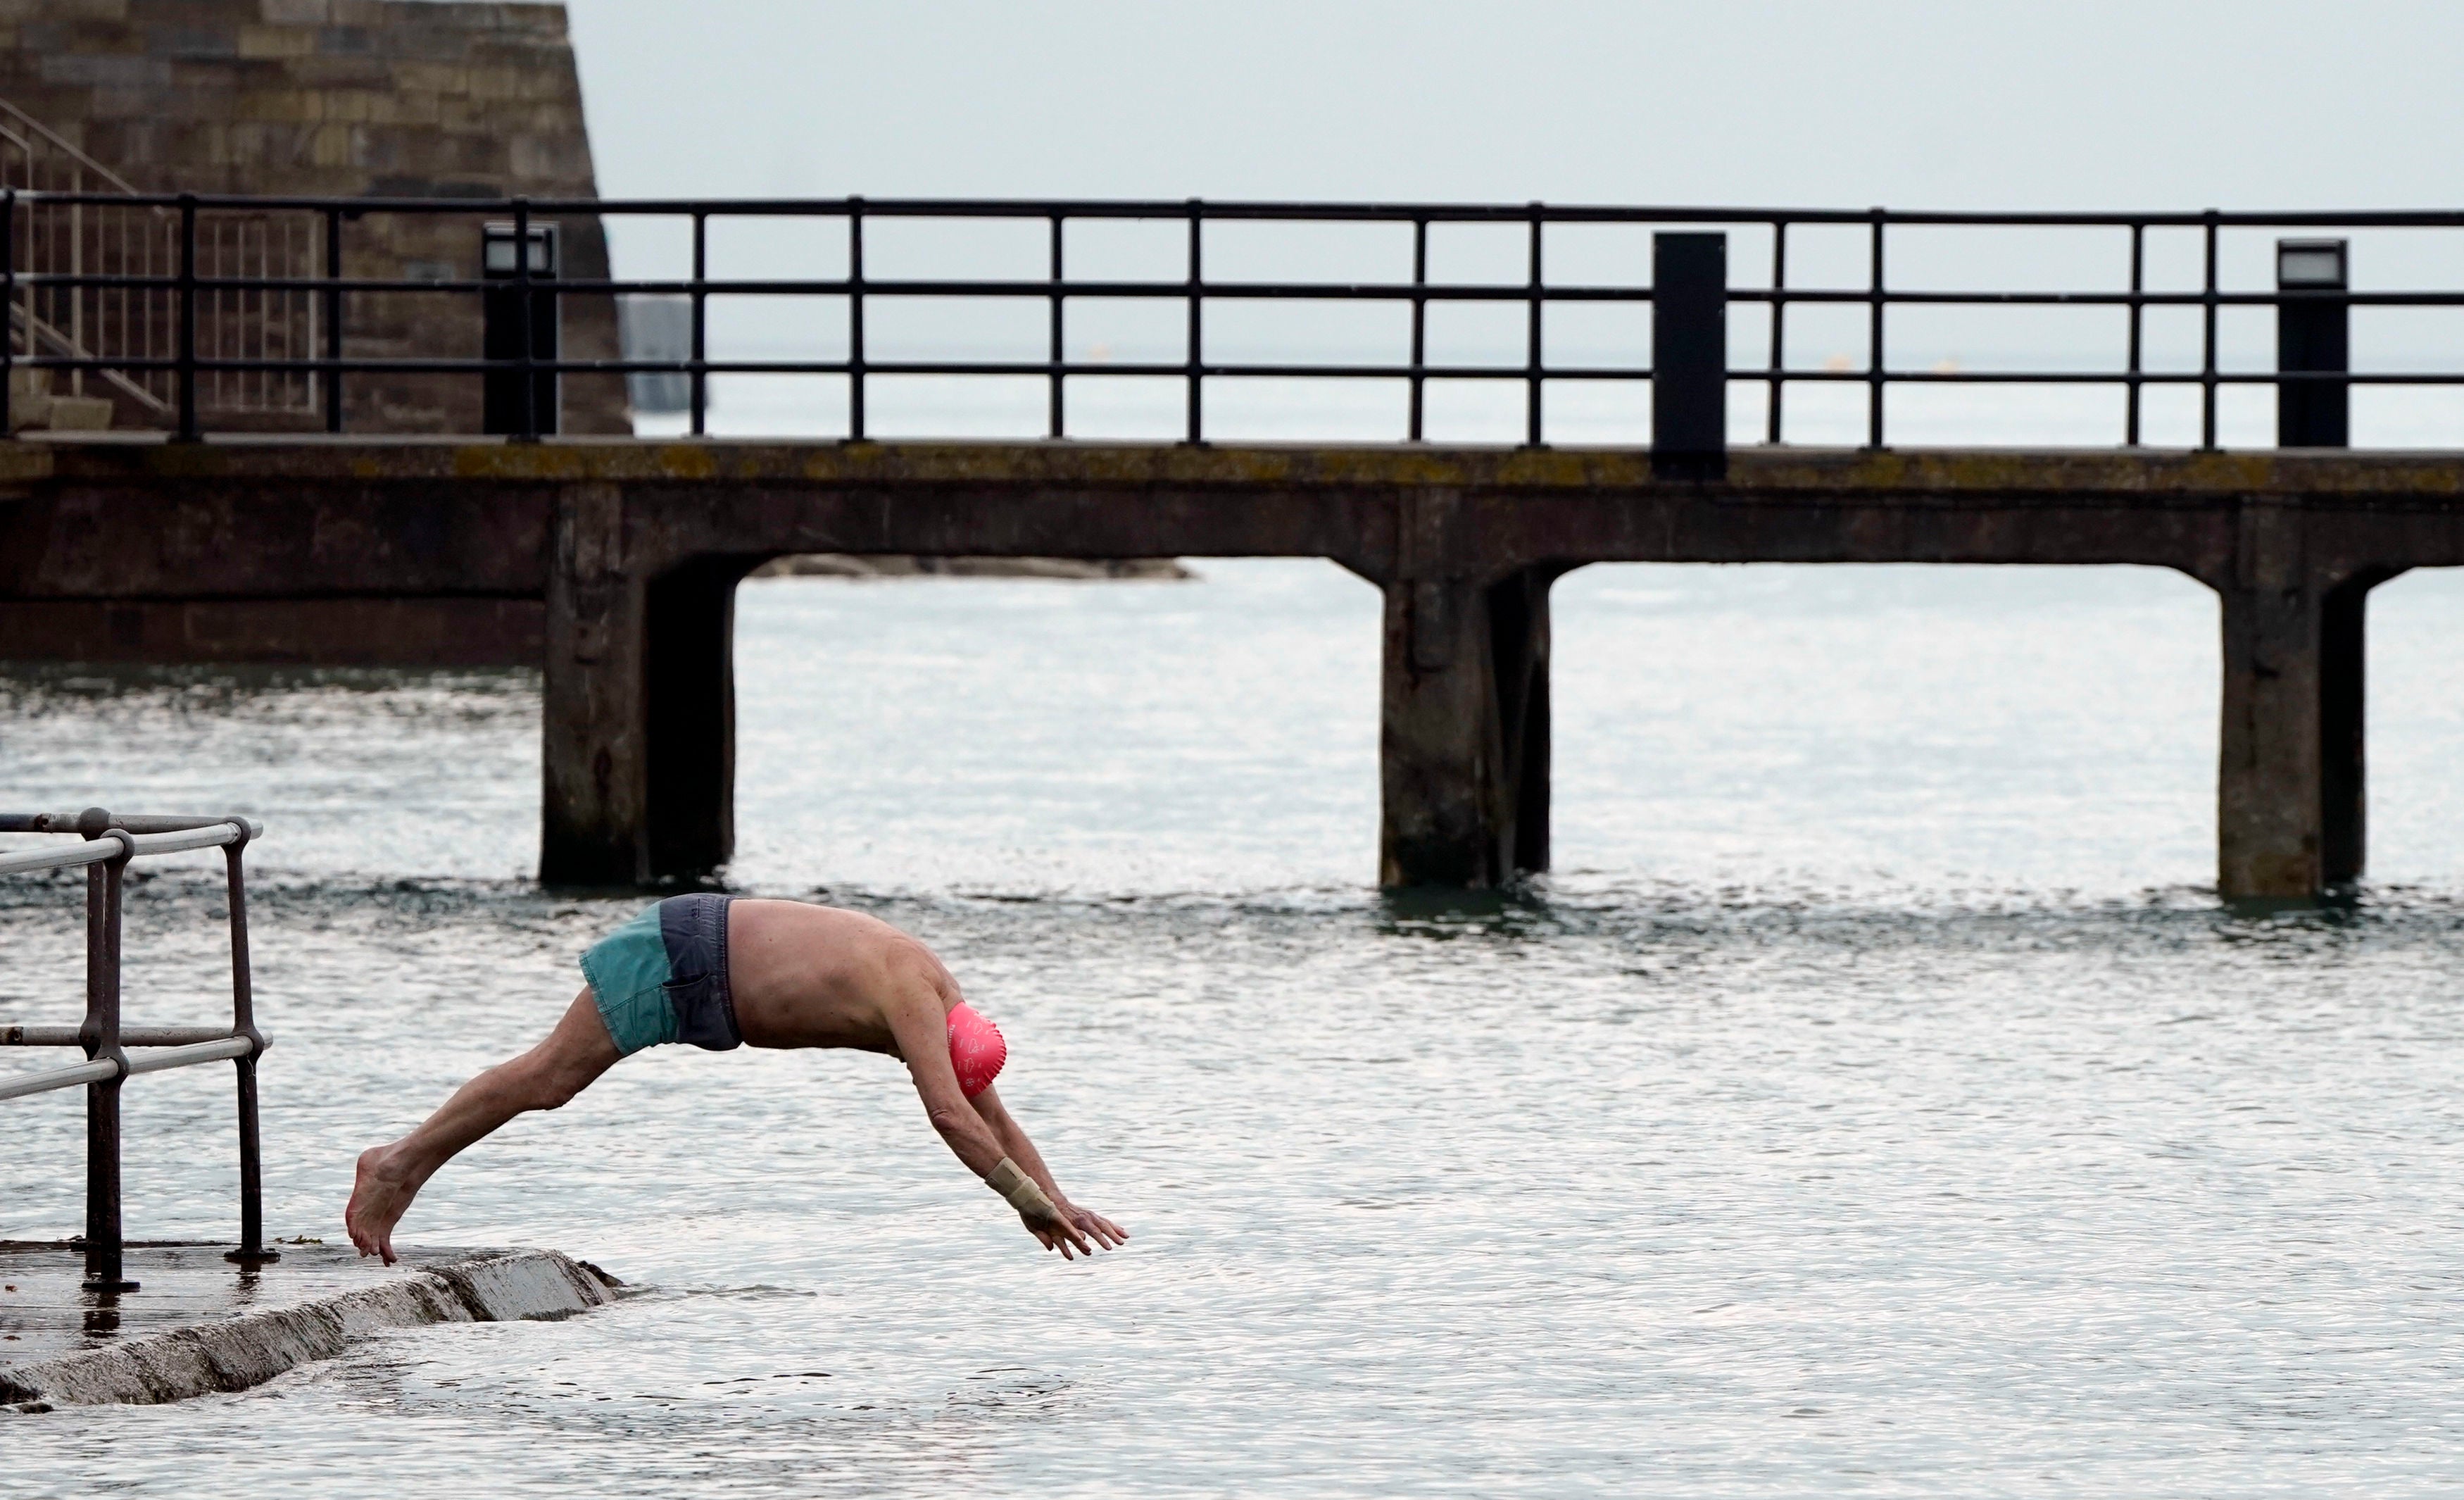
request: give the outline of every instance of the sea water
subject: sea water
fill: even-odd
[[[2217,609],[2188,579],[2149,570],[1592,567],[1556,585],[1554,871],[1502,898],[1381,898],[1375,891],[1378,607],[1372,588],[1324,562],[1199,561],[1195,584],[756,580],[739,596],[739,892],[853,905],[922,936],[1012,1042],[1002,1091],[1072,1193],[1135,1235],[1089,1265],[1045,1255],[937,1143],[895,1064],[869,1055],[658,1050],[628,1060],[562,1112],[522,1119],[440,1174],[401,1228],[413,1246],[549,1245],[606,1267],[639,1293],[572,1321],[409,1330],[244,1393],[157,1408],[64,1410],[0,1423],[0,1494],[1222,1495],[2453,1492],[2464,1480],[2460,950],[2464,952],[2464,587],[2427,574],[2386,585],[2371,607],[2371,880],[2355,903],[2320,912],[2234,911],[2212,896]],[[354,1154],[410,1126],[461,1079],[536,1040],[576,991],[575,955],[640,899],[535,890],[539,694],[535,673],[48,669],[0,675],[0,805],[246,810],[268,829],[252,851],[271,1230],[338,1242]],[[131,1233],[228,1238],[235,1203],[228,1074],[209,1068],[143,1078],[126,1091]],[[208,1022],[225,1002],[215,864],[169,861],[130,889],[128,1015]],[[82,935],[73,879],[0,881],[0,1013],[51,1021],[77,1013]],[[0,1236],[61,1236],[80,1225],[81,1110],[62,1092],[2,1106]]]

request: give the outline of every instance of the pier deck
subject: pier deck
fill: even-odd
[[[1548,866],[1548,589],[1555,578],[1591,562],[2136,564],[2175,568],[2215,588],[2222,603],[2219,890],[2228,896],[2301,897],[2351,881],[2363,871],[2363,610],[2368,589],[2411,567],[2464,564],[2464,454],[2286,450],[2249,452],[1735,449],[1720,479],[1656,476],[1648,450],[1405,446],[551,440],[539,443],[295,436],[171,443],[153,438],[0,443],[0,648],[62,612],[196,602],[283,601],[341,608],[536,610],[543,642],[545,776],[540,874],[549,882],[615,885],[694,877],[725,864],[733,849],[732,613],[735,584],[770,557],[798,552],[1071,557],[1285,556],[1331,558],[1385,597],[1380,880],[1387,885],[1491,886]]]

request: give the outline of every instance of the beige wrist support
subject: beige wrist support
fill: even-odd
[[[1056,1217],[1058,1210],[1037,1182],[1019,1168],[1011,1158],[1003,1158],[984,1179],[986,1184],[1001,1195],[1022,1214],[1031,1217]]]

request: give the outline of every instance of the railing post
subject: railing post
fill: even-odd
[[[236,1105],[240,1176],[240,1245],[224,1258],[246,1266],[279,1260],[279,1252],[266,1247],[263,1240],[262,1183],[256,1062],[266,1048],[265,1038],[253,1023],[252,972],[245,892],[243,851],[249,838],[247,822],[234,819],[241,831],[238,838],[225,848],[229,915],[231,941],[233,1033],[250,1039],[253,1050],[233,1060],[236,1068]]]
[[[1724,478],[1727,472],[1726,234],[1663,232],[1654,235],[1652,386],[1653,389],[1652,465],[1657,477],[1700,480]]]
[[[1062,290],[1065,268],[1065,220],[1057,212],[1049,219],[1049,273],[1048,390],[1047,437],[1057,440],[1065,436],[1066,413],[1063,365],[1065,349],[1065,307]]]
[[[2143,345],[2145,277],[2145,224],[2135,223],[2130,226],[2130,293],[2127,347],[2128,379],[2126,388],[2125,447],[2141,447],[2144,372]]]
[[[1885,339],[1885,254],[1886,211],[1879,206],[1870,210],[1869,358],[1867,374],[1868,393],[1868,422],[1867,448],[1880,451],[1885,447],[1886,361]]]
[[[1787,220],[1772,221],[1773,239],[1770,335],[1768,369],[1767,443],[1775,446],[1783,441],[1783,418],[1785,342],[1784,321],[1787,303]]]
[[[863,250],[863,198],[849,198],[848,217],[849,221],[849,441],[863,441],[867,435],[865,296]]]
[[[194,441],[200,438],[196,386],[196,243],[197,210],[194,193],[182,193],[179,197],[181,241],[178,284],[179,310],[177,364],[178,441]]]
[[[326,430],[338,435],[344,430],[343,380],[340,366],[343,348],[343,295],[338,286],[328,288],[323,295],[325,305],[324,356],[329,364],[323,382],[326,404]],[[329,209],[325,215],[325,253],[327,280],[339,282],[342,275],[341,258],[341,210]]]
[[[693,216],[693,288],[691,296],[691,435],[701,436],[706,433],[707,385],[706,357],[706,306],[707,214],[697,210]]]
[[[2217,449],[2218,338],[2218,311],[2219,211],[2211,209],[2204,212],[2203,289],[2202,301],[2201,430],[2200,449],[2207,452]]]
[[[16,236],[16,191],[11,188],[0,192],[0,441],[15,434],[12,412],[16,296],[15,240]]]
[[[93,1293],[135,1290],[139,1285],[124,1276],[121,1205],[120,1093],[129,1064],[120,1040],[120,960],[122,875],[134,849],[125,833],[115,833],[107,811],[94,807],[79,815],[77,830],[90,840],[117,836],[122,849],[119,855],[88,868],[87,1013],[79,1033],[88,1060],[109,1060],[118,1067],[114,1077],[87,1084],[88,1142],[84,1290]]]
[[[2343,373],[2349,371],[2349,308],[2348,242],[2341,239],[2283,239],[2277,246],[2278,373]],[[2342,380],[2278,382],[2277,390],[2277,445],[2286,448],[2343,448],[2349,446],[2349,385]]]
[[[1428,219],[1417,217],[1413,222],[1413,284],[1416,291],[1411,303],[1411,335],[1407,440],[1416,444],[1424,440],[1425,350]]]
[[[1184,442],[1193,445],[1203,444],[1202,377],[1202,240],[1203,211],[1200,200],[1193,197],[1187,203],[1188,228],[1186,296],[1185,402],[1186,406]]]
[[[527,196],[515,198],[515,249],[519,356],[518,442],[537,442],[540,434],[536,384],[535,316],[531,288],[530,215]]]
[[[1542,447],[1544,430],[1543,379],[1544,358],[1543,241],[1544,207],[1536,201],[1529,205],[1528,257],[1526,382],[1526,447]]]

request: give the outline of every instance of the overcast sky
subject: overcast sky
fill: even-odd
[[[2329,4],[2255,0],[1866,3],[1707,0],[1685,3],[1263,0],[1232,4],[938,0],[854,5],[784,0],[569,0],[603,193],[1315,197],[1931,207],[2289,208],[2452,205],[2464,199],[2464,6],[2449,0]]]

